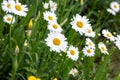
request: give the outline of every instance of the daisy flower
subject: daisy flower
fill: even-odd
[[[109,8],[108,7],[107,12],[108,12],[115,16],[116,14],[116,12]]]
[[[103,30],[102,31],[103,36],[110,40],[110,41],[114,41],[115,39],[111,32],[109,32],[109,31],[105,29]]]
[[[53,22],[57,22],[57,18],[55,13],[53,12],[47,11],[46,10],[43,14],[45,20],[49,22],[49,23]]]
[[[113,11],[118,12],[119,12],[120,8],[120,6],[118,2],[114,1],[110,3],[110,7]]]
[[[49,2],[50,6],[50,10],[54,12],[55,10],[56,12],[57,7],[57,3],[50,0]]]
[[[73,60],[73,61],[77,61],[79,56],[79,53],[78,48],[73,47],[73,45],[71,45],[68,50],[67,52],[67,56]]]
[[[2,5],[2,10],[6,12],[7,14],[8,12],[11,13],[12,12],[11,7],[11,5],[14,5],[16,3],[12,0],[10,0],[6,1],[8,0],[3,0]]]
[[[91,26],[87,27],[89,28],[86,28],[85,32],[85,36],[91,37],[95,37],[95,32],[93,31]]]
[[[90,26],[88,19],[87,20],[86,16],[83,16],[83,17],[78,14],[75,15],[77,16],[73,16],[72,22],[69,24],[71,24],[73,29],[76,31],[78,31],[82,36],[83,32],[84,34],[86,29],[89,25]]]
[[[105,45],[103,42],[99,42],[98,47],[100,49],[101,53],[108,54],[109,54]]]
[[[70,75],[71,73],[74,77],[78,74],[78,70],[76,68],[72,68],[69,73]]]
[[[15,4],[14,5],[12,4],[11,8],[13,13],[20,16],[26,16],[27,14],[28,9],[26,5],[22,5],[19,1],[18,3],[18,0],[17,0]]]
[[[117,35],[116,39],[115,37],[115,43],[114,41],[115,45],[119,48],[117,49],[120,49],[120,35]]]
[[[42,3],[44,8],[44,9],[48,9],[49,5],[49,3]]]
[[[91,40],[88,38],[86,38],[86,45],[92,48],[93,49],[95,49],[95,45],[92,40]]]
[[[84,54],[84,55],[89,57],[94,56],[95,52],[94,53],[94,49],[90,48],[92,47],[86,46],[86,47],[82,49],[84,50],[82,50]]]
[[[9,24],[14,24],[15,22],[15,18],[12,16],[14,15],[8,14],[3,17],[4,21],[5,22]]]
[[[56,22],[51,22],[50,24],[49,22],[48,28],[50,31],[55,32],[62,32],[62,29],[60,25]]]
[[[47,38],[45,39],[46,43],[46,45],[50,47],[50,51],[54,51],[59,52],[64,51],[65,52],[67,48],[67,44],[68,44],[64,35],[60,33],[56,32],[53,32],[49,33]]]

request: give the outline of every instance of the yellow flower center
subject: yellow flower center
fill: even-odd
[[[53,17],[52,16],[48,16],[49,21],[50,20],[53,20]]]
[[[56,29],[59,27],[55,24],[53,24],[53,28]]]
[[[53,39],[53,44],[57,46],[59,46],[61,42],[60,39],[56,38]]]
[[[11,21],[13,19],[9,17],[8,16],[7,21]]]
[[[77,21],[76,25],[80,28],[83,28],[83,23],[81,21]]]
[[[93,31],[89,29],[88,28],[88,33],[91,33]]]
[[[114,5],[114,8],[117,8],[117,5]]]
[[[21,11],[22,9],[22,7],[21,6],[16,4],[15,7],[16,10]]]
[[[109,33],[105,34],[108,35],[106,36],[110,38],[111,36]]]
[[[70,50],[70,54],[73,55],[75,55],[75,51],[74,50]]]
[[[52,4],[51,8],[54,9],[54,4]]]
[[[7,8],[9,8],[10,10],[11,5],[9,4],[7,4]]]
[[[73,69],[72,72],[75,76],[76,72],[75,69],[74,71]]]
[[[105,47],[102,46],[101,49],[103,51],[105,51]]]
[[[90,48],[89,50],[88,48],[87,53],[89,53],[90,55],[91,52]]]

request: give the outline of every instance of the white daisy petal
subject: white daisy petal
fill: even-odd
[[[95,45],[92,40],[91,40],[88,38],[86,38],[86,45],[92,48],[93,49],[95,49]]]
[[[82,49],[84,50],[82,50],[84,54],[84,55],[89,57],[94,56],[95,52],[93,51],[95,50],[88,46],[84,46],[86,47]]]
[[[3,17],[4,21],[5,22],[9,24],[14,24],[15,20],[16,19],[12,16],[14,15],[8,14]]]
[[[13,13],[20,16],[26,16],[27,14],[28,9],[26,5],[22,5],[20,2],[16,1],[17,2],[13,5],[11,7]]]
[[[71,23],[69,23],[73,26],[71,27],[76,31],[78,31],[82,36],[84,32],[85,34],[85,31],[87,27],[87,26],[91,26],[89,23],[88,18],[87,20],[86,16],[83,16],[83,17],[78,14],[77,13],[75,17],[74,15]]]
[[[8,0],[3,0],[2,5],[2,10],[3,10],[7,13],[11,13],[12,12],[11,7],[11,6],[15,4],[15,1],[14,0],[10,0],[6,1]]]
[[[78,70],[76,68],[72,68],[69,73],[70,74],[74,76],[74,77],[78,74]]]
[[[73,61],[77,61],[79,57],[79,53],[78,48],[73,47],[73,45],[71,45],[68,50],[67,52],[67,56],[73,60]]]
[[[94,38],[96,34],[95,33],[92,29],[92,27],[91,26],[87,26],[87,27],[84,34],[85,34],[85,36],[89,37],[93,37]]]
[[[110,41],[114,41],[115,39],[115,38],[112,34],[112,33],[105,29],[103,30],[102,31],[103,36],[110,40]]]
[[[120,6],[118,2],[114,1],[113,1],[110,3],[110,7],[113,11],[118,12],[119,12],[120,8]]]
[[[49,22],[48,28],[50,31],[55,32],[62,32],[63,29],[61,27],[57,22],[51,22],[50,24]]]
[[[45,20],[49,22],[49,23],[53,22],[57,22],[57,18],[55,13],[53,12],[47,11],[46,10],[43,14]]]
[[[68,44],[64,35],[60,33],[56,32],[53,32],[49,33],[47,38],[45,39],[46,43],[46,45],[50,47],[50,51],[54,51],[59,52],[64,51],[65,52],[67,48],[67,44]]]
[[[53,12],[55,12],[57,8],[57,3],[50,0],[49,2],[50,6],[50,10]]]
[[[101,53],[108,54],[109,54],[105,45],[103,42],[99,42],[98,46],[101,52]]]
[[[106,10],[113,15],[115,16],[116,14],[116,12],[109,8]]]
[[[120,35],[117,35],[117,37],[115,37],[115,41],[114,42],[115,44],[118,48],[120,51]]]

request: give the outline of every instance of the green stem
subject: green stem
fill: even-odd
[[[12,75],[10,80],[15,80],[15,77],[18,65],[17,62],[17,56],[15,56],[13,60],[12,73],[11,71]]]
[[[9,38],[10,50],[11,48],[11,36],[12,26],[11,24],[9,31]]]

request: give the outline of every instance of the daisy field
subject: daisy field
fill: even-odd
[[[120,22],[120,0],[0,0],[0,79],[3,80],[120,80]]]

